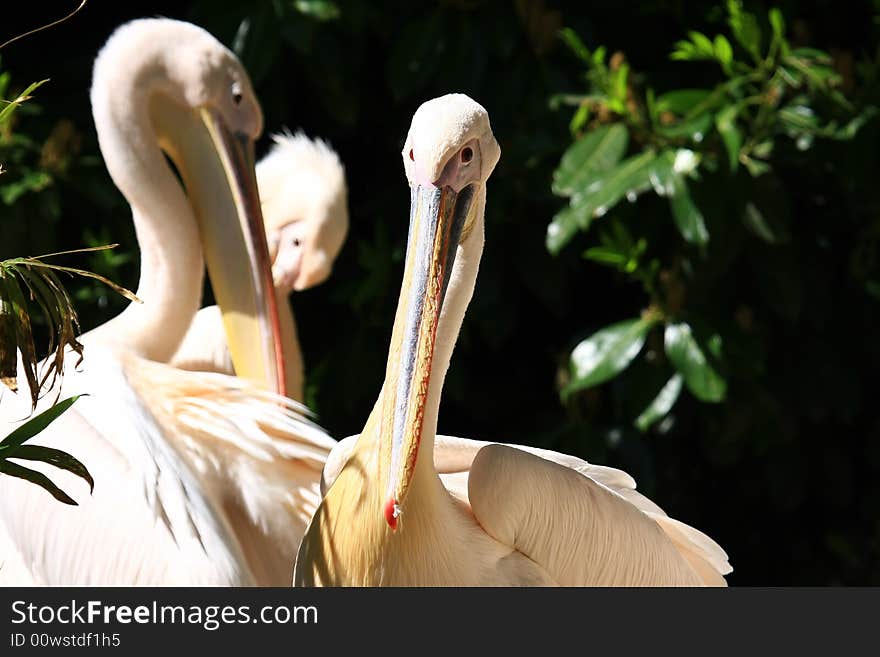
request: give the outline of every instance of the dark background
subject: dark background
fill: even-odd
[[[470,0],[423,3],[338,1],[338,16],[320,16],[321,3],[269,1],[127,2],[91,1],[75,19],[0,50],[2,69],[11,72],[16,90],[37,79],[52,78],[22,112],[15,131],[28,136],[45,165],[47,144],[62,154],[49,162],[51,181],[0,207],[0,258],[119,241],[118,251],[76,261],[131,288],[136,287],[137,253],[127,206],[106,175],[97,148],[88,100],[92,60],[114,27],[134,17],[160,15],[194,21],[231,46],[243,20],[250,20],[250,32],[239,49],[263,105],[268,133],[286,126],[329,139],[347,167],[351,221],[349,237],[328,283],[292,298],[307,364],[307,400],[331,434],[341,437],[359,432],[379,391],[402,268],[409,200],[399,154],[413,111],[426,99],[453,91],[466,92],[487,107],[503,156],[489,185],[485,251],[476,290],[447,379],[439,426],[443,433],[547,447],[628,470],[641,489],[674,516],[706,532],[726,548],[735,570],[728,580],[734,585],[880,585],[880,433],[870,381],[876,379],[878,301],[852,271],[853,258],[867,258],[873,273],[878,227],[877,127],[869,124],[854,141],[817,146],[805,165],[780,170],[781,194],[791,206],[793,240],[786,248],[747,243],[736,258],[718,264],[724,274],[711,292],[714,315],[730,320],[744,302],[763,326],[761,367],[730,379],[728,398],[721,404],[703,404],[684,393],[666,422],[643,434],[632,427],[638,370],[561,402],[558,385],[575,342],[611,322],[638,315],[647,302],[641,289],[613,271],[583,260],[579,251],[595,242],[590,232],[554,258],[543,246],[547,224],[564,203],[550,193],[551,174],[569,143],[570,109],[550,109],[552,94],[584,91],[581,67],[556,37],[559,27],[574,27],[588,46],[624,52],[630,64],[658,89],[708,83],[707,69],[669,61],[670,46],[693,28],[712,34],[725,30],[722,4],[681,1],[609,2],[485,2]],[[746,2],[759,13],[778,5],[790,26],[809,44],[836,53],[836,61],[866,61],[876,57],[879,9],[870,2]],[[124,302],[91,283],[73,281],[84,330],[115,314]],[[61,3],[29,3],[0,27],[0,41],[59,17]],[[639,201],[640,212],[669,212]]]

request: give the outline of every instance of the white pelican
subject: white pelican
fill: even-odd
[[[724,551],[701,532],[669,518],[658,507],[634,490],[634,482],[626,473],[553,452],[452,438],[435,438],[441,390],[457,335],[472,294],[484,241],[486,182],[501,155],[484,108],[463,94],[431,100],[417,109],[402,153],[411,189],[409,239],[403,280],[382,391],[361,435],[336,445],[325,470],[329,487],[305,534],[296,560],[295,585],[725,585],[722,575],[730,570]]]
[[[294,317],[287,297],[293,291],[301,291],[322,283],[330,274],[333,263],[344,242],[348,227],[347,191],[344,170],[336,153],[324,141],[308,139],[303,133],[274,135],[274,147],[256,166],[257,183],[260,193],[275,286],[285,362],[287,396],[301,402],[304,396],[304,365]],[[234,374],[219,307],[210,306],[199,311],[170,364],[183,369]]]
[[[62,388],[65,394],[90,393],[33,441],[70,451],[88,467],[96,482],[93,494],[74,476],[48,468],[44,471],[79,502],[77,507],[64,506],[30,483],[0,475],[0,582],[21,584],[150,585],[256,585],[289,583],[297,545],[319,497],[318,480],[332,440],[294,411],[302,408],[272,392],[284,393],[284,373],[270,267],[251,157],[254,138],[262,131],[262,115],[246,73],[233,54],[200,27],[165,19],[144,19],[125,24],[112,35],[95,61],[91,99],[100,146],[112,179],[131,204],[142,258],[138,295],[143,301],[84,336],[85,360],[80,372],[69,366]],[[224,317],[232,359],[241,378],[184,371],[162,364],[174,355],[200,304],[205,261]],[[6,394],[1,405],[4,426],[27,415],[27,400]],[[182,185],[165,159],[165,153],[177,167]]]

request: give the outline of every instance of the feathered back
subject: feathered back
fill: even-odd
[[[336,152],[322,139],[310,139],[301,130],[294,133],[287,130],[272,136],[274,144],[268,154],[259,161],[256,168],[267,229],[271,229],[293,218],[302,218],[322,207],[334,211],[336,230],[343,229],[343,238],[348,226],[347,188],[344,168]]]

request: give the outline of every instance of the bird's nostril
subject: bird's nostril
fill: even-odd
[[[462,163],[466,164],[470,162],[473,158],[473,149],[470,147],[465,147],[461,152],[461,159]]]
[[[301,240],[298,238],[294,238],[292,242],[295,247],[297,247],[301,246]]]

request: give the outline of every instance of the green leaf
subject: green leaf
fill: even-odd
[[[43,462],[72,473],[84,479],[90,486],[90,492],[94,491],[94,481],[88,470],[78,459],[63,451],[52,448],[34,445],[22,445],[10,456],[5,457],[10,458]]]
[[[334,20],[340,17],[341,13],[337,4],[329,0],[294,0],[293,5],[298,12],[315,20],[324,22]]]
[[[729,24],[736,40],[753,58],[757,63],[760,59],[761,39],[761,31],[755,16],[743,10],[741,0],[728,0]]]
[[[713,115],[709,112],[704,112],[695,117],[686,119],[667,126],[657,126],[656,131],[658,134],[668,139],[689,139],[696,143],[701,143],[710,129],[713,122]]]
[[[581,189],[574,194],[571,201],[574,218],[584,231],[593,219],[602,216],[628,194],[631,197],[649,188],[651,184],[652,165],[656,157],[654,151],[648,150],[627,159],[609,171],[597,177],[586,187]]]
[[[726,393],[726,382],[713,366],[706,354],[707,350],[711,355],[713,350],[708,347],[704,348],[698,342],[689,324],[681,322],[667,324],[664,338],[666,354],[669,360],[683,377],[688,388],[695,397],[706,402],[718,402],[724,400]],[[716,339],[713,344],[716,357],[721,348]]]
[[[779,111],[779,118],[786,131],[790,134],[795,134],[799,132],[815,132],[818,128],[818,119],[810,106],[800,105],[791,105],[783,108]]]
[[[18,97],[10,101],[0,101],[0,126],[1,126],[10,119],[14,111],[24,102],[30,99],[30,94],[49,80],[46,79],[30,84]]]
[[[622,253],[615,249],[610,247],[599,246],[587,249],[583,254],[584,258],[597,262],[621,267],[625,265],[629,259],[627,254]]]
[[[575,112],[570,122],[569,127],[570,133],[574,136],[578,134],[589,118],[590,110],[588,103],[582,103]]]
[[[768,12],[768,19],[773,32],[773,42],[779,46],[783,55],[787,54],[788,46],[784,36],[785,32],[785,24],[783,14],[778,8],[774,7]]]
[[[774,219],[772,213],[769,217],[758,208],[752,201],[746,203],[743,213],[743,221],[748,230],[767,243],[772,244],[784,243],[790,241],[790,234],[786,226],[781,222]]]
[[[597,175],[607,171],[619,162],[625,151],[628,143],[628,132],[624,124],[617,123],[599,127],[574,143],[564,154],[553,176],[553,193],[562,196],[570,196],[578,190],[591,184]]]
[[[691,198],[685,178],[676,172],[672,174],[672,192],[669,196],[670,206],[676,224],[683,238],[690,243],[704,246],[709,240],[709,236],[702,213],[696,206]]]
[[[672,53],[669,55],[671,60],[688,61],[701,58],[696,48],[690,41],[682,40],[675,43]]]
[[[742,134],[736,125],[735,120],[739,110],[739,105],[730,105],[717,114],[715,118],[716,127],[721,137],[726,149],[728,156],[730,170],[734,172],[737,170],[739,162],[739,155],[742,144]]]
[[[14,451],[18,447],[41,432],[73,405],[73,403],[83,395],[77,395],[59,402],[26,422],[7,435],[0,444],[0,456],[8,457],[10,450]]]
[[[729,74],[732,72],[733,54],[732,48],[728,40],[722,35],[716,35],[714,42],[714,51],[716,59],[717,59],[725,72]]]
[[[771,166],[765,161],[749,157],[744,157],[743,162],[752,177],[756,178],[763,175],[771,170]]]
[[[41,473],[4,460],[0,460],[0,473],[26,480],[43,488],[55,497],[57,500],[66,504],[76,506],[77,502],[70,497],[53,483],[50,479]]]
[[[827,65],[832,63],[833,59],[827,52],[818,49],[806,47],[791,49],[790,56],[792,57],[801,59],[814,60],[818,63]]]
[[[572,392],[600,384],[614,377],[626,368],[643,347],[647,333],[657,320],[637,318],[616,323],[600,330],[578,344],[571,353],[570,364],[572,379],[563,391],[563,397],[568,397]]]
[[[548,226],[545,241],[545,245],[547,249],[551,254],[556,255],[568,243],[581,227],[575,217],[575,211],[572,207],[568,206],[556,214]]]
[[[628,113],[626,105],[627,95],[627,82],[629,70],[629,65],[624,62],[615,70],[610,73],[609,78],[608,99],[607,101],[608,107],[618,114],[624,115]]]
[[[705,35],[696,31],[690,31],[688,34],[696,49],[696,53],[702,56],[709,57],[714,57],[715,51],[712,41]]]
[[[681,115],[687,115],[693,107],[705,100],[710,94],[710,90],[700,89],[680,89],[674,91],[668,92],[661,95],[657,98],[655,103],[656,111],[661,112],[666,111]]]
[[[665,416],[670,411],[680,395],[683,383],[683,378],[680,373],[676,373],[668,380],[654,399],[635,420],[634,425],[641,431],[645,431],[658,420]]]
[[[853,139],[861,128],[866,123],[877,114],[877,108],[873,106],[868,106],[863,111],[853,118],[843,126],[831,132],[828,136],[838,140],[848,140]]]
[[[593,63],[589,50],[574,30],[570,28],[563,28],[560,32],[560,37],[569,49],[576,57],[589,66]]]

